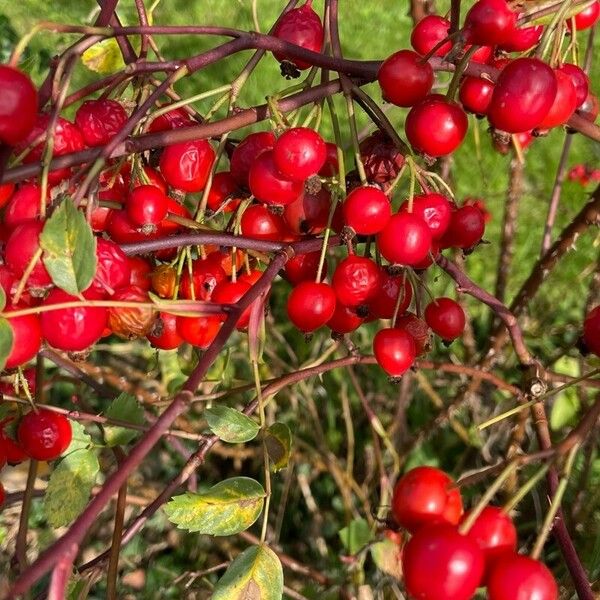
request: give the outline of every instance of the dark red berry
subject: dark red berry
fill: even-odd
[[[0,421],[0,452],[5,458],[7,463],[11,465],[15,465],[25,461],[28,457],[27,455],[15,439],[12,438],[7,429],[14,420],[15,419],[11,417]]]
[[[96,243],[96,249],[97,265],[96,272],[90,288],[101,294],[107,294],[111,295],[117,289],[129,285],[132,272],[130,262],[128,258],[118,245],[112,241],[101,238],[97,238]]]
[[[449,298],[441,297],[433,300],[425,309],[424,316],[427,323],[432,330],[445,341],[449,342],[459,337],[464,330],[466,319],[465,314],[461,306],[455,301]]]
[[[152,269],[152,267],[147,260],[141,257],[128,257],[128,262],[130,269],[130,275],[129,284],[146,291],[149,291],[151,287],[151,281],[150,276]]]
[[[113,137],[119,133],[127,121],[127,114],[123,106],[118,102],[111,99],[105,98],[85,101],[78,109],[75,116],[75,123],[83,135],[85,142],[88,146],[102,146],[110,142]]]
[[[464,24],[464,33],[468,43],[483,46],[491,46],[505,43],[510,40],[516,26],[516,13],[511,10],[505,0],[478,0],[467,13]]]
[[[380,269],[376,263],[370,259],[354,255],[350,255],[338,263],[332,278],[332,286],[338,301],[345,306],[356,308],[366,303],[378,293],[380,282]]]
[[[309,177],[318,173],[325,163],[327,156],[327,149],[324,141],[318,133],[312,129],[305,127],[295,127],[285,131],[277,140],[273,149],[273,158],[276,168],[284,177],[293,181],[303,181]]]
[[[583,324],[583,338],[586,348],[595,355],[600,356],[600,306],[595,306],[587,315]]]
[[[512,555],[504,556],[495,562],[488,579],[488,600],[558,600],[558,586],[550,570],[541,562],[530,557],[514,554]]]
[[[170,186],[183,191],[192,193],[201,191],[206,185],[215,157],[215,153],[209,142],[204,139],[170,145],[163,150],[160,160],[160,167],[162,175]]]
[[[398,106],[407,107],[413,106],[424,99],[431,90],[434,79],[433,70],[429,62],[423,61],[420,55],[410,50],[400,50],[389,57],[383,62],[378,72],[378,79],[384,99]]]
[[[0,65],[0,142],[10,145],[14,145],[22,141],[29,136],[36,122],[38,98],[36,89],[29,77],[19,70],[7,65]]]
[[[123,210],[113,210],[108,217],[106,225],[106,230],[112,239],[119,244],[133,243],[146,240],[149,238],[135,226],[128,218],[127,211]]]
[[[446,19],[437,15],[427,15],[416,24],[412,32],[410,41],[415,51],[424,56],[430,52],[436,45],[447,37],[450,29],[450,22]],[[447,54],[452,46],[452,42],[449,40],[437,49],[434,56],[443,56]]]
[[[5,207],[11,198],[14,192],[16,187],[14,183],[4,183],[0,185],[0,209]]]
[[[238,182],[229,171],[225,171],[214,174],[207,200],[207,207],[214,212],[221,211],[224,213],[234,212],[240,204],[240,192]]]
[[[377,246],[382,255],[391,263],[411,266],[418,263],[428,256],[431,246],[432,238],[430,229],[422,219],[412,214],[403,212],[392,216],[385,227],[377,236]]]
[[[405,158],[395,143],[390,139],[388,135],[378,130],[364,139],[360,143],[360,154],[364,169],[368,180],[375,183],[385,184],[394,180],[405,163]]]
[[[600,104],[597,97],[593,93],[589,92],[587,97],[583,104],[579,107],[578,114],[587,120],[593,123],[596,119],[600,111]]]
[[[143,233],[149,233],[155,231],[162,220],[166,218],[168,209],[168,200],[164,193],[160,191],[157,187],[150,185],[141,185],[133,189],[129,195],[126,204],[126,210],[128,218],[133,224],[142,229]]]
[[[286,205],[292,203],[300,197],[304,189],[304,185],[302,181],[292,181],[280,173],[275,165],[273,151],[268,150],[260,154],[253,163],[250,169],[248,179],[250,190],[257,200],[267,205]]]
[[[306,192],[299,197],[294,201],[284,207],[283,218],[289,230],[296,234],[302,235],[304,234],[317,235],[323,231],[326,227],[329,214],[331,207],[331,194],[324,186],[321,190],[314,194]]]
[[[248,176],[251,166],[259,155],[266,150],[270,150],[274,147],[276,139],[273,133],[269,132],[261,132],[251,133],[238,144],[233,151],[230,161],[230,172],[240,185],[246,187],[248,186]]]
[[[480,242],[485,231],[485,216],[479,207],[472,205],[464,205],[456,210],[452,213],[449,226],[440,242],[443,248],[454,247],[465,249],[470,249]]]
[[[368,303],[369,316],[380,319],[392,319],[397,306],[397,314],[401,314],[407,309],[411,302],[413,294],[412,287],[406,274],[390,274],[387,269],[381,267],[378,289]]]
[[[208,258],[204,259],[199,258],[193,261],[191,275],[186,265],[182,274],[180,285],[180,293],[183,298],[207,301],[211,299],[213,292],[218,284],[226,280],[226,273],[218,262],[213,259]]]
[[[326,160],[323,166],[319,172],[319,175],[323,177],[333,177],[339,175],[338,150],[337,145],[326,141]]]
[[[379,366],[391,377],[400,377],[413,365],[416,355],[416,350],[413,338],[405,331],[394,328],[386,328],[378,331],[373,340],[373,349],[376,360]]]
[[[287,313],[292,323],[300,330],[306,333],[311,332],[326,324],[332,317],[335,311],[336,303],[336,296],[331,286],[325,283],[318,283],[311,281],[305,281],[300,283],[295,287],[291,291],[287,301]]]
[[[409,312],[398,316],[395,323],[395,327],[403,330],[407,332],[412,336],[415,343],[416,355],[420,356],[429,349],[431,332],[426,322],[413,313]]]
[[[72,436],[72,429],[68,419],[62,414],[42,409],[37,411],[31,411],[22,418],[17,429],[17,436],[19,444],[30,458],[42,461],[52,461],[59,457],[69,446]]]

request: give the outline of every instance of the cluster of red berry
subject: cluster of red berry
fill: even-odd
[[[411,597],[427,600],[470,600],[480,586],[486,586],[489,600],[512,600],[517,599],[558,600],[558,588],[553,576],[547,567],[538,560],[517,553],[517,532],[510,516],[502,508],[492,505],[477,509],[478,514],[475,519],[470,519],[470,512],[463,514],[463,505],[460,492],[449,476],[439,469],[424,466],[411,469],[395,485],[392,501],[392,519],[398,527],[406,529],[412,536],[402,550],[402,565],[406,588]],[[463,530],[468,519],[468,530]]]
[[[600,182],[600,169],[591,167],[590,165],[582,164],[578,164],[569,169],[568,176],[569,180],[577,183],[582,186],[586,186],[592,182]]]

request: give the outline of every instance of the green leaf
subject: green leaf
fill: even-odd
[[[371,541],[372,537],[372,533],[368,523],[364,518],[358,518],[350,522],[348,526],[339,531],[339,536],[343,544],[349,555],[355,555]]]
[[[70,198],[66,197],[46,222],[40,237],[40,246],[44,250],[43,261],[55,285],[72,295],[78,295],[89,286],[95,274],[97,265],[96,250],[96,241],[91,228],[85,218],[84,213],[76,208]]]
[[[69,420],[72,432],[72,438],[69,446],[61,456],[65,456],[73,452],[84,449],[89,449],[92,445],[92,440],[90,435],[85,430],[84,426],[80,423],[73,420]]]
[[[257,520],[263,508],[265,493],[261,484],[251,478],[243,477],[236,477],[222,481],[203,493],[187,493],[175,497],[166,505],[164,509],[170,521],[176,524],[179,528],[194,532],[219,536],[233,535],[245,530]]]
[[[280,422],[276,422],[267,428],[265,435],[265,442],[269,456],[272,462],[272,470],[276,472],[287,467],[291,455],[292,435],[291,431],[286,424]]]
[[[238,443],[250,441],[257,436],[259,429],[259,425],[246,415],[239,411],[229,407],[220,405],[205,409],[204,414],[209,426],[210,430],[222,440],[229,443]]]
[[[552,408],[550,418],[550,425],[552,430],[556,431],[574,423],[581,407],[577,393],[574,388],[567,388],[564,392],[560,393],[555,399]]]
[[[7,319],[0,317],[0,370],[4,369],[7,360],[12,350],[14,339],[13,331]]]
[[[240,554],[229,566],[213,590],[212,600],[280,600],[283,596],[283,570],[278,557],[271,549],[263,545],[250,547]]]
[[[380,542],[374,544],[369,548],[374,562],[381,571],[398,579],[402,578],[401,561],[401,546],[386,538]]]
[[[95,452],[91,450],[76,450],[62,459],[51,475],[44,499],[44,511],[49,524],[55,528],[70,525],[86,506],[92,489],[99,471],[99,463]]]
[[[115,38],[109,38],[96,43],[85,51],[82,56],[82,62],[90,70],[100,74],[110,74],[123,69],[125,65],[121,51]]]
[[[122,393],[115,399],[114,399],[106,412],[105,416],[109,418],[131,423],[135,425],[142,425],[145,421],[143,408],[132,394]],[[136,430],[118,426],[105,426],[105,437],[106,441],[109,446],[125,445],[134,439],[140,432]]]

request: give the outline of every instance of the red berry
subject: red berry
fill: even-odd
[[[339,175],[338,150],[337,145],[326,141],[326,160],[323,166],[319,172],[319,175],[323,177],[333,177]]]
[[[472,44],[484,46],[491,46],[504,43],[510,40],[516,25],[516,15],[508,6],[505,0],[478,0],[467,13],[464,24],[464,31],[467,41]]]
[[[544,29],[542,25],[541,25],[527,27],[515,28],[505,41],[498,46],[505,52],[525,52],[536,46],[540,40]]]
[[[87,349],[99,340],[107,324],[108,314],[107,308],[92,306],[81,306],[73,308],[63,308],[41,313],[41,322],[43,337],[54,348],[66,351],[79,352]],[[68,302],[77,302],[78,298],[70,295],[58,288],[52,290],[41,306],[45,306]],[[97,293],[93,292],[85,295],[91,300],[98,299]]]
[[[453,204],[446,196],[436,193],[426,193],[413,196],[412,214],[424,221],[431,233],[432,239],[437,240],[442,237],[449,226],[452,214]],[[408,212],[408,201],[402,205],[400,210]]]
[[[424,314],[425,319],[430,328],[445,341],[451,341],[459,337],[464,330],[466,319],[465,314],[461,306],[455,301],[449,298],[441,297],[433,300],[426,308]]]
[[[410,143],[417,151],[432,157],[437,157],[449,154],[459,147],[466,134],[468,126],[467,116],[459,104],[448,100],[443,96],[438,94],[432,94],[413,107],[408,114],[405,125],[405,132]]]
[[[391,215],[391,206],[389,198],[380,189],[370,186],[365,186],[356,188],[350,192],[343,204],[343,215],[345,224],[349,227],[356,233],[360,235],[371,235],[379,233],[386,225],[390,219]]]
[[[286,205],[291,203],[298,199],[303,192],[304,188],[303,182],[289,180],[279,172],[274,162],[273,151],[268,150],[260,154],[251,166],[248,179],[250,190],[257,200],[268,205]]]
[[[193,261],[191,276],[187,264],[184,268],[180,284],[180,294],[182,298],[204,301],[209,301],[217,285],[226,280],[226,274],[224,270],[217,261],[208,258],[204,259],[199,258]]]
[[[148,132],[154,133],[162,131],[165,131],[188,127],[195,124],[195,122],[185,110],[182,106],[171,110],[159,116],[152,120],[148,128]]]
[[[346,306],[355,308],[365,304],[378,292],[380,283],[380,269],[375,262],[367,258],[354,255],[349,255],[338,264],[332,278],[332,286],[338,302]]]
[[[318,283],[310,281],[304,281],[292,289],[287,301],[287,312],[290,319],[297,328],[306,333],[311,332],[326,324],[332,317],[335,311],[336,303],[336,296],[331,286],[325,283]]]
[[[287,227],[282,217],[273,213],[264,205],[254,205],[247,208],[241,218],[241,231],[244,236],[251,238],[276,241],[284,239],[287,234]]]
[[[422,319],[416,316],[414,313],[409,312],[398,316],[395,323],[395,327],[403,330],[407,332],[412,336],[415,343],[416,355],[420,356],[429,349],[430,341],[430,330],[426,322]]]
[[[261,153],[274,147],[276,139],[273,133],[269,132],[258,132],[250,134],[237,145],[233,151],[230,161],[230,172],[240,185],[246,187],[248,186],[248,175],[251,167],[255,160]]]
[[[163,150],[160,160],[160,167],[162,175],[170,186],[183,191],[192,193],[201,191],[206,185],[215,157],[215,153],[209,142],[204,139],[170,145]]]
[[[13,343],[12,348],[5,365],[5,369],[10,369],[15,368],[24,364],[35,357],[39,350],[42,342],[42,330],[39,316],[35,314],[12,317],[6,315],[13,334]],[[17,310],[23,307],[12,307],[8,310]]]
[[[314,194],[306,192],[294,201],[284,207],[283,218],[288,227],[293,233],[301,235],[304,234],[317,235],[325,229],[331,207],[331,194],[326,188],[322,188],[321,190]]]
[[[19,70],[7,65],[0,65],[0,142],[10,145],[14,145],[28,137],[34,127],[36,120],[38,99],[36,89],[29,77]]]
[[[413,293],[411,285],[407,277],[403,274],[391,275],[386,268],[381,268],[380,273],[379,283],[377,291],[368,303],[369,315],[374,318],[381,319],[391,319],[396,309],[398,303],[398,314],[402,314],[407,309],[411,302]],[[401,295],[399,303],[397,296]]]
[[[15,188],[15,183],[5,183],[0,185],[0,209],[4,207],[8,203],[12,196],[14,192]]]
[[[459,489],[455,486],[453,480],[444,472],[437,468],[426,466],[421,466],[412,469],[402,476],[395,484],[392,501],[392,513],[395,521],[401,526],[413,533],[424,526],[436,523],[455,525],[459,522],[462,512],[462,502]]]
[[[311,51],[317,52],[321,52],[324,36],[323,26],[319,17],[315,11],[311,8],[311,2],[306,2],[303,6],[289,11],[280,18],[273,31],[273,36]],[[275,58],[280,62],[287,60],[293,63],[298,69],[303,70],[310,68],[312,65],[304,61],[286,56],[284,52],[274,52]]]
[[[586,348],[595,355],[600,356],[600,306],[597,306],[588,313],[584,321],[583,328],[583,338]]]
[[[5,251],[5,262],[12,271],[20,277],[24,273],[32,259],[40,247],[39,238],[43,228],[44,223],[37,221],[28,221],[16,227],[10,236],[6,244]],[[27,281],[29,287],[44,287],[51,284],[52,281],[41,258],[35,264]]]
[[[377,236],[377,246],[382,255],[391,263],[410,266],[418,263],[428,256],[431,246],[432,239],[430,229],[422,219],[410,213],[399,213],[392,216],[385,227]]]
[[[3,221],[8,228],[13,229],[17,226],[31,220],[38,218],[40,214],[41,189],[37,184],[31,183],[25,183],[19,187],[13,195],[5,209]]]
[[[368,180],[375,183],[384,184],[394,180],[405,163],[405,157],[393,141],[383,132],[378,130],[364,139],[360,142],[360,154],[364,169]]]
[[[69,446],[72,436],[72,429],[68,419],[62,414],[42,409],[36,412],[32,410],[22,418],[17,428],[17,437],[20,445],[29,457],[41,461],[52,461],[59,457]]]
[[[416,356],[416,350],[414,341],[411,335],[405,331],[394,328],[386,328],[378,331],[373,340],[373,349],[376,360],[378,364],[389,376],[394,378],[402,376],[413,364]]]
[[[508,554],[512,555],[516,552],[517,544],[517,533],[513,522],[509,515],[499,507],[493,506],[486,506],[470,528],[466,535],[476,542],[483,552],[486,565],[486,572],[489,576],[490,569],[498,558]],[[463,516],[463,521],[468,518],[469,512]]]
[[[225,280],[218,284],[215,288],[210,301],[216,304],[235,304],[251,289],[252,285],[242,280],[232,281]],[[247,328],[249,321],[252,307],[250,305],[242,314],[238,320],[236,326],[240,330]],[[226,313],[219,316],[223,322],[226,318]]]
[[[214,212],[221,210],[224,213],[234,212],[240,204],[240,193],[238,183],[229,171],[225,171],[214,174],[207,200],[207,207]]]
[[[574,64],[566,63],[561,66],[558,69],[569,76],[575,88],[576,94],[576,99],[577,107],[581,106],[585,101],[588,96],[590,83],[588,75],[578,66]]]
[[[585,8],[574,16],[576,30],[579,31],[588,29],[594,25],[600,16],[600,1],[596,0],[595,2]],[[566,19],[567,28],[572,29],[572,19]]]
[[[549,111],[537,127],[540,129],[549,129],[566,123],[572,115],[577,107],[577,93],[572,78],[566,73],[558,69],[554,71],[557,84],[557,91],[552,105]]]
[[[309,177],[318,173],[325,163],[327,156],[327,149],[324,141],[318,133],[311,128],[303,127],[295,127],[285,131],[277,140],[273,149],[273,158],[276,168],[284,177],[293,181],[303,181]]]
[[[519,58],[509,63],[501,72],[496,82],[487,114],[490,122],[497,129],[510,133],[528,131],[538,126],[551,109],[557,90],[557,81],[554,72],[546,63],[534,58]]]
[[[466,111],[479,115],[485,115],[489,106],[493,92],[494,86],[490,81],[477,77],[467,76],[463,78],[460,88],[459,95],[460,101]]]
[[[183,228],[181,225],[169,220],[169,213],[178,216],[190,219],[193,217],[192,216],[187,208],[174,199],[166,195],[167,203],[167,217],[161,221],[158,227],[158,232],[160,236],[170,235],[176,233]],[[155,256],[160,259],[165,259],[164,256],[160,257],[160,251],[155,254]],[[166,259],[170,259],[170,256],[167,256]]]
[[[147,337],[153,347],[164,350],[172,350],[178,348],[184,341],[177,331],[177,317],[170,313],[161,312],[157,320],[151,333],[148,334]]]
[[[284,269],[286,277],[291,284],[295,286],[304,281],[315,281],[321,254],[319,250],[303,254],[298,254],[288,260]],[[327,276],[327,262],[323,263],[323,277]]]
[[[384,99],[398,106],[405,107],[413,106],[424,99],[429,93],[432,87],[434,79],[433,70],[429,62],[423,61],[420,55],[410,50],[401,50],[388,57],[382,64],[377,75]]]
[[[462,248],[466,250],[472,248],[481,241],[485,231],[485,216],[479,207],[472,205],[464,205],[456,210],[452,213],[449,226],[440,242],[443,248],[452,247]]]
[[[126,210],[129,220],[135,225],[141,228],[144,233],[156,231],[158,224],[167,217],[168,205],[167,197],[157,188],[151,185],[143,185],[134,188],[129,195],[126,204]]]
[[[5,458],[7,463],[11,465],[19,464],[28,458],[27,454],[23,450],[17,442],[11,437],[9,435],[6,430],[7,427],[15,418],[8,418],[0,422],[0,452]]]
[[[152,267],[147,260],[141,257],[128,257],[128,262],[130,269],[130,275],[129,284],[146,291],[149,291],[151,287],[151,282],[150,275],[152,271]]]
[[[505,556],[496,561],[491,571],[488,581],[488,600],[558,600],[558,588],[555,580],[549,569],[541,562],[526,556],[514,554]]]
[[[327,325],[334,333],[341,334],[349,333],[356,330],[364,321],[363,317],[358,316],[354,310],[338,302],[333,315],[327,323]]]
[[[126,210],[113,210],[109,216],[106,225],[106,230],[112,239],[119,244],[133,243],[146,240],[149,238],[132,224],[128,217]]]
[[[220,317],[212,316],[184,317],[180,316],[177,319],[177,332],[182,339],[188,343],[201,349],[206,349],[212,343],[219,331],[221,324]]]
[[[470,600],[474,595],[482,579],[484,567],[483,554],[477,545],[468,537],[461,535],[454,526],[438,523],[421,529],[412,537],[404,548],[402,562],[406,588],[411,597],[423,600]],[[515,600],[515,596],[510,597]]]
[[[253,286],[259,281],[264,272],[257,269],[251,269],[249,272],[245,271],[238,275],[238,281],[242,281],[247,283]]]
[[[132,173],[127,164],[126,164],[122,174],[123,180],[123,192],[118,201],[122,203],[124,199],[130,191],[133,188],[144,185],[149,185],[159,189],[162,193],[166,195],[168,191],[168,187],[166,182],[162,175],[159,172],[147,165],[143,165],[143,174],[136,171]]]
[[[419,21],[412,31],[410,41],[415,51],[424,56],[430,52],[436,45],[447,37],[450,29],[450,22],[446,19],[437,15],[428,15]],[[437,49],[434,56],[443,56],[447,54],[452,46],[452,42],[449,40]]]
[[[77,111],[75,117],[75,123],[83,135],[85,142],[88,146],[102,146],[108,144],[114,136],[118,134],[128,120],[127,114],[123,106],[115,100],[105,98],[103,99],[89,100],[84,102]]]
[[[100,294],[113,294],[114,290],[129,285],[132,271],[129,259],[117,244],[110,240],[106,240],[102,238],[97,238],[96,243],[96,250],[97,264],[96,273],[89,289],[93,289]]]

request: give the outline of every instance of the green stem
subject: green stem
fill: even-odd
[[[550,467],[551,462],[548,462],[540,467],[536,472],[503,506],[503,511],[508,514],[515,509],[515,508],[521,501],[537,484],[545,475]]]

